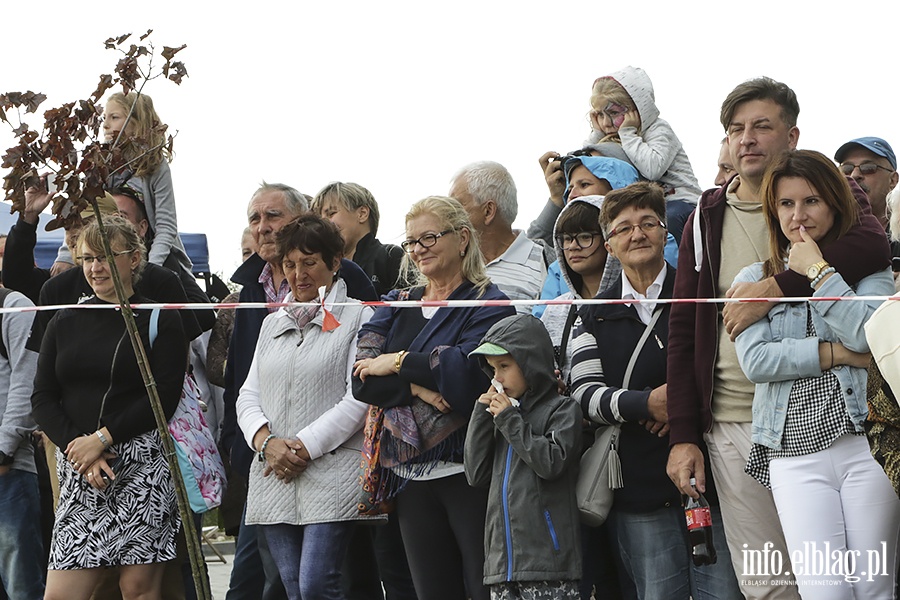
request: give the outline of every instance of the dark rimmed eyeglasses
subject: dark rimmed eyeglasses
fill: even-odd
[[[455,231],[453,228],[437,233],[428,233],[423,235],[416,239],[405,239],[400,245],[404,252],[411,254],[415,251],[416,244],[420,245],[424,248],[428,248],[432,247],[437,243],[438,239],[446,235]]]
[[[92,265],[96,261],[100,264],[107,264],[107,256],[105,255],[91,256],[93,255],[82,255],[74,257],[78,260],[88,265]],[[134,252],[134,250],[125,250],[117,252],[113,252],[114,257],[130,254]]]
[[[666,226],[661,220],[649,220],[636,224],[624,224],[610,230],[608,236],[609,239],[619,236],[630,235],[635,228],[640,228],[645,235],[649,235],[661,227],[665,230]]]
[[[846,175],[850,176],[857,167],[862,175],[871,175],[877,172],[878,169],[882,169],[890,173],[894,173],[892,169],[879,165],[873,162],[867,162],[859,164],[855,164],[847,162],[840,165],[841,172]]]
[[[566,249],[570,247],[573,240],[579,249],[589,249],[594,243],[595,238],[601,234],[598,232],[580,232],[575,234],[564,234],[556,237],[556,241],[560,248]]]

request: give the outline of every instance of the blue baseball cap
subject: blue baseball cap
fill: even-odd
[[[851,150],[854,146],[859,146],[877,155],[887,159],[895,171],[897,168],[897,163],[895,154],[889,143],[882,139],[877,137],[862,137],[850,141],[842,145],[836,152],[834,158],[838,163],[842,162],[847,152]]]

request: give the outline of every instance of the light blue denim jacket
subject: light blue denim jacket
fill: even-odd
[[[756,384],[752,410],[752,442],[780,450],[785,423],[789,395],[795,379],[821,376],[818,346],[820,341],[839,342],[854,352],[869,352],[863,326],[882,301],[817,301],[810,303],[817,337],[808,337],[805,303],[781,303],[774,306],[764,318],[750,326],[738,336],[735,343],[738,358],[744,372],[750,381]],[[829,297],[890,295],[895,292],[890,268],[862,279],[854,291],[838,273],[833,274],[814,292],[813,297]],[[850,419],[858,431],[863,431],[863,422],[867,415],[866,392],[866,369],[837,365],[833,370],[840,383]],[[756,263],[743,269],[737,276],[734,283],[758,281],[762,279],[762,263]]]

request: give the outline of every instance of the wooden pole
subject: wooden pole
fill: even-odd
[[[183,530],[185,534],[195,588],[199,600],[212,600],[208,579],[204,574],[202,567],[204,560],[199,536],[194,526],[193,516],[176,453],[174,443],[169,433],[167,420],[164,413],[147,355],[139,334],[132,311],[117,269],[109,239],[103,226],[102,218],[96,198],[92,198],[90,202],[98,222],[102,242],[121,311],[149,397],[157,428],[174,485]]]

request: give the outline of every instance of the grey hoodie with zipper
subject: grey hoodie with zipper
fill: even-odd
[[[580,458],[581,430],[581,413],[576,403],[557,394],[552,343],[540,320],[530,315],[517,315],[503,319],[492,326],[482,341],[496,344],[510,354],[524,374],[528,387],[517,408],[511,406],[493,418],[480,403],[472,413],[466,439],[464,461],[467,479],[472,486],[489,488],[485,535],[484,583],[490,585],[505,582],[572,581],[580,579],[582,571],[579,519],[574,490]],[[486,372],[493,375],[483,356],[478,357]]]

